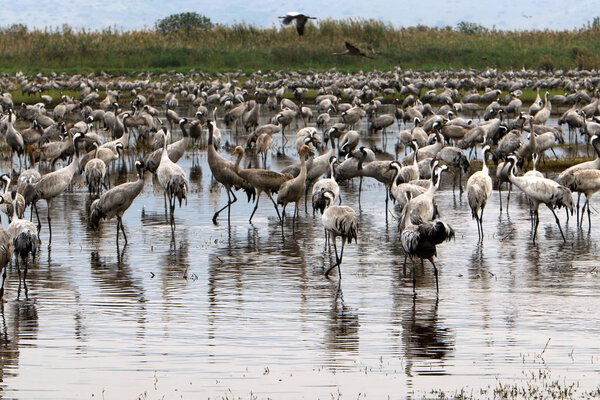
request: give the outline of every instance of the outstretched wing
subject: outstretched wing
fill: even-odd
[[[357,55],[361,53],[360,49],[358,49],[358,48],[347,41],[345,41],[345,45],[348,50],[351,54],[357,54]]]
[[[282,18],[282,23],[285,25],[290,25],[293,21],[295,17],[293,16],[287,15],[283,17],[278,17],[281,18]]]

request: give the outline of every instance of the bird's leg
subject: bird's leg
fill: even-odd
[[[4,294],[4,286],[7,274],[6,269],[7,271],[7,267],[6,265],[3,269],[2,278],[2,284],[0,288],[0,299],[2,299]]]
[[[507,207],[506,205],[507,210],[507,214],[508,216],[509,209],[510,197],[512,189],[512,183],[509,183],[509,187],[507,199]]]
[[[389,189],[386,184],[386,189],[385,206],[385,214],[386,226],[388,223],[388,213],[389,195]]]
[[[579,225],[579,215],[580,211],[579,207],[580,205],[580,201],[581,193],[578,193],[577,199],[577,203],[576,207],[577,211],[576,217],[577,215],[577,222]]]
[[[51,213],[50,215],[51,207],[51,202],[47,202],[48,210],[47,218],[48,222],[49,236],[49,243],[50,243],[52,238],[51,219]]]
[[[128,242],[127,237],[125,232],[124,227],[122,220],[122,217],[118,216],[117,217],[118,224],[117,227],[117,232],[120,226],[125,242],[125,244],[126,246]],[[118,232],[117,233],[118,235]],[[118,242],[118,239],[117,240]]]
[[[23,285],[25,292],[25,299],[28,299],[28,290],[26,280],[28,269],[28,260],[29,259],[25,258],[24,263],[25,264],[24,268],[23,281]]]
[[[556,159],[557,160],[559,159],[553,148],[550,148],[551,152],[552,152]]]
[[[361,197],[362,187],[363,179],[362,174],[359,178],[359,197],[358,195],[359,206],[360,208],[361,201]]]
[[[233,192],[231,192],[231,189],[226,189],[227,191],[228,200],[227,204],[217,211],[213,216],[212,221],[214,225],[217,225],[217,220],[220,213],[222,211],[225,209],[230,207],[237,199],[234,194],[234,199],[232,202],[231,198],[231,194],[233,194]],[[230,211],[228,208],[228,224],[230,224]]]
[[[304,198],[304,203],[305,215],[307,212],[307,204],[308,194],[310,186],[310,185],[307,184],[305,189]]]
[[[414,260],[411,260],[412,264],[412,276],[413,290],[413,294],[416,295],[416,266]]]
[[[533,232],[533,242],[535,245],[535,239],[536,239],[538,223],[539,219],[538,210],[534,210],[534,223],[533,227],[534,231]]]
[[[502,192],[501,188],[502,184],[500,181],[498,184],[498,190],[499,196],[498,194],[500,206],[500,212],[502,212],[502,207],[503,209],[502,202]]]
[[[581,217],[578,221],[578,226],[581,230],[582,229],[584,216],[585,216],[586,207],[590,208],[586,197],[586,200],[583,205],[581,211]]]
[[[591,231],[591,215],[589,203],[589,200],[586,195],[587,210],[588,218],[588,232]]]
[[[165,214],[166,215],[167,213],[167,194],[165,190],[163,193],[164,204]]]
[[[19,282],[18,286],[17,299],[19,299],[21,288],[21,278],[22,280],[21,273],[19,260],[19,256],[17,254],[15,257],[15,262],[17,269]]]
[[[258,192],[256,199],[256,203],[252,213],[249,219],[249,223],[252,223],[252,219],[258,207],[259,202],[260,198],[260,192]]]
[[[436,284],[436,292],[439,292],[438,273],[438,270],[436,265],[435,264],[432,257],[428,260],[432,263],[434,269],[434,273]]]
[[[38,223],[37,227],[38,231],[38,235],[41,230],[41,226],[42,227],[40,219],[39,214],[37,207],[36,202],[33,202],[33,209],[35,209],[37,219]]]
[[[338,269],[339,279],[341,279],[341,271],[340,267],[343,257],[344,247],[345,249],[346,238],[344,237],[342,237],[342,245],[339,259],[338,264]]]
[[[325,273],[325,276],[328,277],[331,270],[337,266],[338,266],[339,262],[339,260],[337,250],[335,237],[333,237],[332,240],[334,248],[336,263],[329,268]],[[341,280],[341,277],[340,278]]]
[[[562,228],[560,224],[560,221],[554,210],[555,209],[550,208],[555,218],[555,220],[558,226],[562,237],[564,242],[566,242],[566,239],[563,232]],[[589,203],[588,205],[588,214],[589,212]],[[587,205],[587,200],[586,203]]]
[[[293,223],[292,227],[294,233],[295,231],[295,226],[296,220],[298,213],[298,204],[297,202],[293,203],[295,204],[293,218]]]
[[[175,218],[174,219],[175,201],[175,196],[173,193],[170,203],[171,204],[170,211],[170,222],[173,229],[176,227]]]
[[[461,195],[463,194],[462,179],[462,172],[460,168],[459,169],[459,195]]]
[[[276,203],[272,197],[268,190],[267,192],[266,192],[269,198],[272,202],[274,206],[277,213],[277,215],[280,221],[283,223],[283,219],[279,212],[278,208]]]
[[[120,217],[117,217],[117,224],[116,228],[117,232],[116,233],[116,241],[117,249],[119,246],[119,231],[121,221]]]

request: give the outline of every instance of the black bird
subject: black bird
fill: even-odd
[[[374,57],[368,55],[362,51],[357,47],[353,45],[347,41],[345,41],[345,45],[346,49],[344,52],[338,53],[333,53],[333,55],[345,55],[356,56],[360,56],[373,59]]]
[[[295,11],[287,12],[284,16],[277,17],[283,19],[282,23],[286,26],[292,24],[295,20],[296,30],[300,36],[304,35],[305,26],[309,18],[310,19],[316,19],[316,17],[312,17],[299,13]]]

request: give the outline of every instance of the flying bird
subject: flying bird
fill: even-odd
[[[358,56],[362,56],[368,58],[375,58],[373,57],[368,55],[362,51],[357,47],[353,45],[347,41],[345,41],[345,45],[346,49],[344,52],[338,53],[333,53],[333,55],[343,55]]]
[[[287,26],[295,22],[297,32],[300,36],[304,35],[305,25],[309,19],[316,19],[316,17],[313,17],[302,14],[295,11],[290,11],[283,16],[277,17],[283,19],[282,23]]]

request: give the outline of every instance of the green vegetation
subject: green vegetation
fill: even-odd
[[[243,23],[226,26],[212,24],[208,18],[194,13],[185,13],[171,16],[157,22],[156,30],[120,31],[110,28],[100,31],[75,30],[66,25],[58,29],[30,30],[21,24],[0,29],[0,72],[37,72],[41,70],[76,71],[80,72],[106,70],[115,71],[187,69],[193,68],[204,71],[293,69],[300,70],[327,70],[333,68],[350,72],[379,69],[388,70],[397,66],[407,69],[487,68],[492,67],[501,69],[542,68],[546,70],[580,68],[591,69],[600,67],[600,24],[595,20],[583,28],[571,31],[500,31],[486,28],[472,22],[461,22],[457,27],[433,28],[422,26],[398,29],[389,24],[373,20],[322,20],[317,24],[308,24],[305,36],[298,36],[293,28],[260,28]],[[375,52],[375,59],[331,55],[343,51],[346,39],[369,54]]]
[[[186,33],[197,30],[204,31],[209,31],[213,26],[211,20],[207,17],[194,12],[183,12],[185,13],[174,14],[159,20],[155,23],[155,28],[158,33],[165,34],[170,34],[182,31]]]

